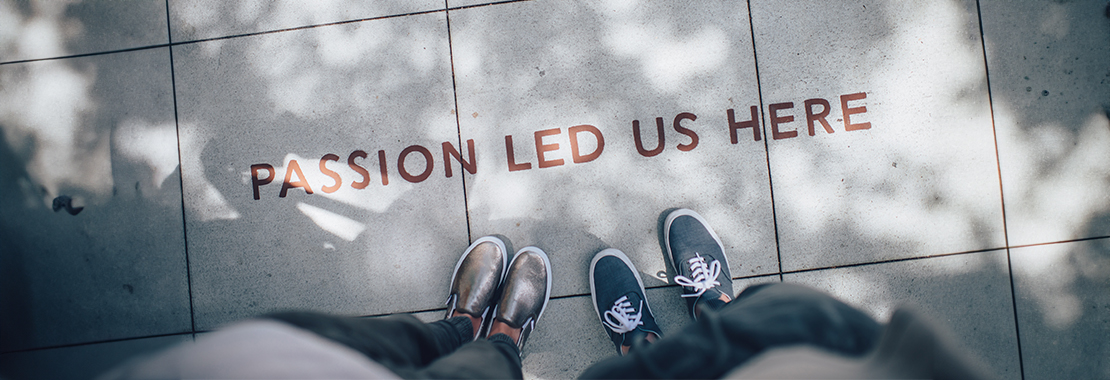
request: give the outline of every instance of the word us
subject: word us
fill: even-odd
[[[569,139],[571,163],[584,164],[598,159],[604,151],[605,139],[600,129],[592,125],[584,124],[567,128],[566,132]],[[396,171],[402,179],[411,183],[423,182],[431,176],[436,165],[433,152],[423,145],[411,145],[400,151],[396,158]],[[789,123],[795,122],[794,102],[769,104],[767,121],[773,140],[796,138],[799,134],[798,127],[788,127]],[[548,154],[560,150],[560,144],[551,140],[563,133],[562,127],[534,131],[533,138],[537,168],[550,168],[567,164],[563,158],[551,158]],[[806,99],[800,105],[809,136],[816,136],[818,124],[828,135],[836,132],[828,120],[832,107],[828,100],[820,98]],[[444,174],[448,179],[454,175],[452,161],[458,162],[471,175],[478,172],[474,140],[469,138],[466,142],[466,158],[451,141],[440,144]],[[758,106],[750,106],[747,120],[737,121],[735,109],[727,109],[726,114],[731,144],[739,144],[741,130],[751,129],[753,141],[762,141]],[[632,139],[639,154],[645,157],[654,157],[665,150],[665,119],[657,116],[654,146],[649,149],[643,141],[640,120],[632,120]],[[866,100],[866,93],[845,94],[838,98],[845,132],[871,129],[870,122],[852,123],[851,116],[866,113],[868,109],[863,105],[850,106],[848,102]],[[299,188],[309,195],[315,192],[296,158],[286,164],[278,196],[284,198],[291,189]],[[320,173],[331,179],[331,184],[315,184],[323,193],[332,193],[340,189],[345,182],[341,175],[333,168],[341,164],[339,155],[329,153],[322,156],[316,165]],[[357,190],[365,189],[372,181],[370,172],[363,162],[370,154],[362,150],[355,150],[346,156],[345,164],[360,177],[346,184]],[[274,182],[279,176],[274,166],[266,162],[249,166],[254,200],[261,200],[261,188]],[[699,118],[692,113],[682,112],[674,117],[671,127],[690,141],[675,146],[680,151],[687,152],[697,148],[700,138],[697,132],[681,125],[685,121],[694,121]],[[506,166],[509,172],[533,169],[533,162],[517,162],[512,134],[504,137]],[[390,183],[389,156],[385,150],[377,150],[378,179],[383,187]],[[414,154],[424,159],[423,169],[417,172],[406,166],[407,157]],[[596,142],[591,152],[583,152],[578,139],[588,135]]]

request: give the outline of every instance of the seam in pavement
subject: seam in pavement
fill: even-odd
[[[185,259],[186,269],[187,287],[189,302],[190,330],[195,333],[196,329],[194,303],[191,280],[191,264],[189,254],[189,250],[187,228],[186,208],[184,196],[183,162],[182,155],[180,125],[179,121],[178,104],[176,93],[176,81],[172,45],[169,45],[168,49],[170,62],[171,86],[173,104],[177,150],[179,181],[179,187],[181,198],[182,226],[183,247]],[[170,20],[168,0],[166,0],[167,40],[172,43],[172,36]]]
[[[1007,223],[1005,195],[1003,183],[998,142],[998,136],[993,101],[993,95],[990,77],[988,58],[986,50],[984,28],[980,1],[976,0],[976,10],[982,54],[982,59],[988,97],[988,103],[990,111],[992,134],[994,141],[996,164],[999,182],[999,189],[1001,213],[1004,236],[1004,242],[1006,246],[1007,269],[1009,278],[1011,295],[1011,305],[1012,309],[1019,366],[1020,378],[1025,379],[1024,367],[1016,298],[1016,287],[1014,281],[1013,269]]]
[[[0,66],[24,63],[59,60],[120,53],[153,49],[181,45],[185,45],[212,41],[232,39],[316,28],[331,26],[357,23],[369,21],[404,17],[443,12],[454,10],[467,9],[529,1],[532,0],[511,0],[456,7],[446,7],[446,0],[444,9],[429,10],[340,21],[270,30],[229,35],[176,42],[172,42],[172,30],[169,23],[170,19],[168,1],[166,6],[167,18],[167,29],[169,33],[167,43],[149,45],[126,48],[58,56],[34,58],[0,62]]]
[[[766,130],[766,119],[763,114],[764,103],[762,95],[762,91],[755,37],[753,16],[752,16],[750,0],[746,1],[748,13],[750,35],[752,44],[753,64],[755,72],[758,98],[760,107],[759,114],[765,152],[769,194],[770,198],[775,241],[775,248],[778,265],[778,274],[780,282],[783,280],[783,268],[781,256],[780,239],[777,221],[777,211],[775,204],[773,182],[771,171],[768,137]]]

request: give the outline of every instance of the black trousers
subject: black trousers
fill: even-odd
[[[485,339],[470,341],[472,334],[472,324],[468,317],[457,317],[425,324],[409,314],[369,318],[343,317],[311,312],[287,312],[267,315],[263,317],[287,323],[344,345],[364,354],[372,360],[388,368],[402,378],[412,379],[473,378],[522,379],[521,361],[518,349],[509,337],[503,334],[497,334]]]
[[[789,284],[763,284],[747,288],[731,302],[702,310],[697,321],[677,332],[669,334],[652,344],[634,347],[627,355],[604,360],[587,369],[580,377],[585,378],[718,378],[767,349],[785,346],[807,344],[851,356],[866,354],[876,343],[881,332],[881,326],[867,315],[822,292],[806,287]]]

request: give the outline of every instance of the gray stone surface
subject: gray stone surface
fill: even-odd
[[[442,295],[427,289],[445,289],[455,262],[469,243],[461,176],[456,165],[452,177],[446,177],[441,143],[458,144],[444,12],[174,47],[182,144],[184,190],[197,329],[207,329],[229,321],[278,309],[305,308],[350,315],[378,314],[440,307]],[[277,180],[259,187],[259,199],[255,201],[252,165],[271,164]],[[409,146],[423,146],[432,157],[431,168],[419,151],[406,156],[404,170],[417,177],[427,169],[427,178],[401,178],[398,156]],[[319,166],[326,154],[337,155],[325,166],[340,177],[339,186]],[[385,151],[388,184],[383,184],[379,169],[378,150]],[[368,157],[353,157],[365,176],[348,166],[348,158],[361,149]],[[307,183],[314,193],[293,186],[281,197],[287,172],[290,185]],[[331,38],[350,41],[332,49],[318,44]],[[269,178],[268,170],[258,169],[258,180]],[[296,159],[300,174],[290,168]]]
[[[0,66],[0,239],[0,349],[5,351],[85,342],[183,332],[191,329],[179,176],[168,48],[63,60],[25,63]],[[76,215],[52,207],[67,197]]]
[[[1110,100],[1110,19],[1106,15],[1107,2],[1099,0],[1059,2],[1013,2],[982,1],[984,37],[990,73],[1000,166],[1005,194],[1007,225],[1010,245],[1036,244],[1082,238],[1110,236],[1110,164]]]
[[[881,322],[886,323],[895,309],[901,306],[913,307],[950,329],[971,353],[976,354],[1002,378],[1020,378],[1018,347],[1005,250],[985,252],[789,274],[784,275],[784,282],[799,283],[826,291],[845,302],[867,312]]]
[[[56,57],[140,47],[168,43],[165,2],[141,0],[95,1],[82,2],[3,0],[0,4],[0,62]]]
[[[475,236],[497,232],[507,236],[518,246],[535,245],[547,251],[553,263],[555,296],[588,293],[588,260],[601,249],[612,247],[623,250],[644,275],[645,286],[663,285],[666,268],[660,248],[660,229],[666,209],[690,207],[705,216],[722,239],[727,252],[745,257],[729,262],[734,277],[778,273],[764,143],[753,140],[751,129],[741,129],[735,145],[731,143],[726,110],[736,109],[737,122],[749,119],[749,108],[759,102],[746,9],[731,2],[663,3],[641,6],[600,3],[534,1],[450,11],[454,62],[462,138],[475,140],[478,170],[466,180],[470,227]],[[663,118],[665,142],[657,155],[646,157],[637,151],[632,122],[640,121],[644,151],[658,147],[655,118]],[[590,131],[578,134],[580,162],[575,162],[569,128],[581,125],[594,126],[604,139],[604,149]],[[540,137],[546,148],[542,160],[564,164],[541,168],[535,132],[548,130],[553,134]],[[531,169],[510,171],[505,136],[512,137],[514,161]],[[699,143],[672,127],[677,115],[693,114],[679,125],[697,134]],[[600,150],[600,155],[591,161],[585,157]]]
[[[1089,378],[1110,378],[1110,327],[1110,238],[1087,241],[1012,249],[1012,255],[1017,311],[1026,379]]]
[[[173,41],[178,42],[270,31],[316,25],[444,9],[444,2],[440,0],[390,0],[384,1],[328,0],[301,1],[293,0],[251,0],[230,2],[214,0],[169,0]],[[343,40],[331,40],[328,42],[342,44]]]
[[[786,2],[754,0],[751,4],[767,133],[782,263],[785,271],[1004,247],[1005,243],[987,84],[974,1],[927,1],[907,2],[853,1],[833,4],[821,1]],[[806,100],[823,99],[829,103],[828,123],[833,132],[828,134],[818,120],[814,120],[814,136],[809,133]],[[861,93],[867,98],[847,101],[848,108],[861,108],[848,119],[852,125],[871,123],[869,129],[849,130],[844,121],[843,96]],[[778,103],[776,117],[785,121],[772,124],[770,110]],[[824,107],[813,103],[812,113],[818,115]],[[781,136],[776,141],[772,128],[777,123]]]
[[[554,262],[555,299],[524,352],[528,378],[568,378],[615,352],[589,301],[588,258],[605,247],[620,248],[638,265],[664,332],[675,332],[690,321],[660,250],[664,212],[681,206],[698,210],[722,236],[734,275],[756,282],[788,279],[828,290],[884,320],[898,301],[910,301],[943,321],[1007,378],[1018,377],[1018,340],[1029,379],[1108,377],[1107,323],[1106,240],[1025,246],[1110,236],[1110,70],[1110,25],[1104,0],[1029,2],[970,0],[803,2],[750,1],[725,2],[417,0],[241,1],[184,0],[71,2],[0,0],[0,377],[86,377],[129,351],[172,343],[175,338],[134,338],[205,332],[227,322],[279,309],[306,309],[360,316],[414,311],[421,320],[440,320],[451,268],[472,238],[501,233],[513,248],[537,244]],[[601,156],[574,163],[569,127],[594,125],[606,140]],[[414,145],[427,149],[433,163],[426,179],[402,177],[398,164],[401,151]],[[831,135],[818,123],[809,136],[805,100],[828,100]],[[638,119],[646,150],[656,146],[655,117],[664,119],[664,150],[652,157],[638,153],[631,122]],[[290,160],[295,160],[314,194],[296,186],[279,197]],[[156,46],[172,40],[176,46],[144,50],[19,64],[6,62]],[[271,164],[277,177],[254,194],[251,165]],[[553,129],[544,158],[564,164],[540,169],[534,132]],[[745,122],[755,105],[760,128],[740,128],[732,144],[727,110]],[[850,102],[852,123],[870,123],[871,129],[846,130],[841,95],[866,94]],[[423,154],[416,147],[403,164],[410,175],[425,170]],[[598,148],[588,127],[576,137],[580,157]],[[698,146],[672,126],[683,111],[697,116],[680,124],[698,134]],[[83,210],[75,216],[50,208],[62,194]],[[461,150],[474,175],[442,151],[444,141]],[[368,154],[354,161],[368,173],[365,189],[353,187],[364,176],[346,162],[357,149]],[[532,168],[509,172],[505,136],[514,139],[513,159]],[[337,155],[326,167],[342,178],[337,192],[319,163],[326,154]],[[388,186],[380,178],[377,151],[385,151]],[[1005,244],[1013,247],[1013,290],[1007,270]],[[464,144],[473,139],[476,159],[471,161]]]
[[[92,344],[69,347],[0,354],[0,375],[7,379],[91,379],[135,357],[156,352],[167,347],[181,343],[190,344],[193,340],[192,334],[177,335]]]

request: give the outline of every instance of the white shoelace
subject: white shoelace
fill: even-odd
[[[693,280],[689,278],[679,275],[675,276],[675,281],[682,286],[692,287],[697,293],[684,294],[680,297],[694,297],[701,296],[705,291],[722,284],[716,280],[721,270],[721,264],[718,260],[714,260],[711,264],[706,264],[705,259],[701,257],[699,253],[695,253],[695,257],[688,260],[688,263],[692,272]]]
[[[633,308],[627,296],[623,296],[614,303],[613,307],[604,313],[604,324],[617,333],[624,333],[632,331],[638,326],[643,324],[642,320],[641,322],[643,301],[641,300],[638,308]]]

